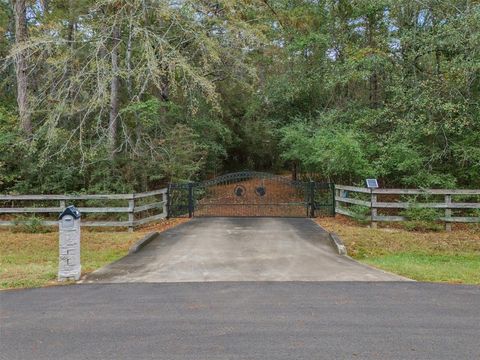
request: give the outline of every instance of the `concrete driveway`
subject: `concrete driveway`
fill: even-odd
[[[329,240],[328,233],[319,227],[313,220],[305,218],[196,218],[191,221],[164,232],[137,253],[129,255],[89,275],[85,282],[117,283],[122,282],[192,282],[215,281],[398,281],[407,279],[363,265],[349,258],[336,254]]]

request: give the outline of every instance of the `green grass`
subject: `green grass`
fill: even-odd
[[[318,219],[319,224],[328,230],[339,234],[346,246],[350,256],[359,261],[387,271],[420,281],[456,283],[480,285],[480,230],[479,226],[463,227],[451,232],[439,231],[432,231],[428,232],[412,231],[396,228],[387,228],[371,229],[340,217],[335,219]]]
[[[0,289],[36,287],[63,284],[68,284],[68,282],[56,282],[58,266],[58,232],[38,233],[28,233],[5,231],[0,231]],[[162,231],[181,222],[177,219],[170,219],[133,233],[109,231],[94,231],[82,230],[81,251],[82,276],[126,255],[130,246],[151,231]]]
[[[458,283],[471,284],[480,284],[480,254],[452,254],[438,255],[415,253],[400,253],[398,254],[392,254],[371,258],[364,258],[358,260],[373,266],[414,279],[420,281]]]
[[[417,280],[422,281],[474,284],[480,285],[480,231],[468,229],[450,232],[416,232],[397,229],[371,229],[335,219],[320,219],[320,224],[329,230],[338,233],[346,244],[350,256],[364,263]],[[56,280],[58,261],[58,233],[31,234],[0,231],[0,289],[47,286],[58,284]],[[120,258],[126,254],[131,244],[144,236],[146,232],[163,230],[177,224],[173,219],[158,225],[135,233],[121,232],[104,232],[82,231],[82,269],[83,275]]]
[[[0,288],[14,288],[35,287],[56,284],[56,279],[58,267],[58,233],[33,234],[2,232],[0,236]],[[90,272],[123,256],[127,253],[130,245],[143,236],[143,233],[111,232],[86,232],[82,233],[81,250],[82,273]]]

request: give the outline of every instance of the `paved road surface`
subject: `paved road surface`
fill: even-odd
[[[95,359],[113,360],[128,359],[208,360],[225,359],[299,360],[304,359],[480,359],[480,287],[455,286],[409,282],[323,282],[284,282],[262,283],[235,282],[229,283],[176,283],[108,284],[82,285],[15,291],[0,291],[0,359],[16,360]]]
[[[330,243],[327,232],[321,229],[313,220],[305,218],[196,218],[165,232],[139,252],[101,269],[88,277],[87,282],[186,282],[209,281],[391,281],[406,280],[401,277],[362,265],[347,257],[342,257],[335,253]]]

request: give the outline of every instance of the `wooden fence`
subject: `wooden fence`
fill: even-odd
[[[68,205],[76,205],[82,213],[87,215],[86,219],[82,219],[82,226],[105,227],[128,227],[131,231],[135,227],[162,219],[167,216],[167,188],[143,193],[123,194],[87,195],[0,195],[0,226],[10,226],[31,221],[14,217],[24,214],[41,214],[39,221],[42,225],[57,225],[56,217]],[[350,208],[352,205],[366,208],[370,216],[362,216],[366,220],[370,220],[372,227],[376,227],[378,222],[405,221],[407,217],[394,213],[413,207],[419,208],[444,209],[443,216],[439,216],[436,220],[445,222],[446,230],[451,230],[451,223],[480,223],[480,202],[476,201],[467,202],[453,201],[459,198],[474,197],[479,198],[480,190],[414,189],[370,189],[350,186],[336,185],[335,190],[336,213],[352,217],[361,217]],[[410,196],[427,198],[433,198],[437,201],[420,202],[416,199],[405,201]],[[462,217],[453,212],[477,210],[477,214]],[[113,206],[98,206],[99,202],[115,202]],[[88,219],[91,213],[98,218],[92,220]],[[43,207],[41,203],[48,203]],[[26,202],[32,205],[25,206]],[[112,216],[118,218],[112,220]],[[117,219],[124,216],[122,220]]]
[[[376,227],[378,222],[406,221],[408,218],[399,214],[391,215],[392,211],[396,212],[414,207],[415,208],[444,209],[444,216],[438,216],[436,220],[445,222],[445,229],[450,232],[452,223],[480,223],[480,210],[475,214],[468,216],[459,216],[452,213],[454,211],[476,210],[480,209],[480,202],[476,201],[467,202],[453,201],[457,198],[479,198],[480,190],[476,189],[453,190],[445,189],[372,189],[351,186],[335,185],[336,213],[352,217],[360,217],[349,209],[350,204],[368,208],[370,209],[370,215],[363,218],[371,221],[372,227]],[[404,200],[409,197],[436,198],[437,201],[420,202],[416,199],[407,201]],[[382,200],[382,198],[394,198],[394,201],[390,201]],[[439,197],[443,201],[438,201]],[[378,212],[386,212],[381,214]]]
[[[58,225],[56,218],[68,205],[76,205],[82,214],[96,214],[97,218],[107,216],[111,219],[82,220],[81,226],[106,227],[128,227],[131,232],[135,227],[165,218],[167,214],[167,188],[141,193],[124,194],[84,195],[0,195],[0,226],[10,226],[27,222],[32,220],[14,219],[20,214],[41,214],[40,225]],[[100,206],[96,204],[105,202],[116,203],[110,206]],[[32,203],[30,207],[20,205],[27,203]],[[122,221],[118,217],[125,217]],[[40,206],[47,202],[46,206]],[[112,221],[111,217],[117,218]],[[88,203],[95,203],[93,206]]]

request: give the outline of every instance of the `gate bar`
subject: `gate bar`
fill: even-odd
[[[188,186],[188,204],[189,218],[192,218],[193,216],[194,211],[193,194],[193,183],[189,183]]]

